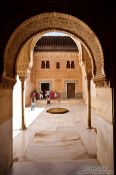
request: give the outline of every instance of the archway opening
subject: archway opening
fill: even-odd
[[[40,31],[43,31],[43,33],[48,30],[58,30],[65,31],[71,34],[69,35],[71,36],[75,36],[77,42],[77,38],[79,38],[81,42],[82,46],[81,51],[80,49],[81,62],[80,60],[82,67],[84,64],[84,70],[87,74],[87,78],[90,80],[92,75],[96,86],[99,86],[98,87],[107,85],[107,83],[104,70],[104,64],[103,53],[99,41],[93,32],[81,21],[68,15],[56,13],[47,13],[49,14],[44,14],[33,18],[33,17],[25,22],[25,23],[18,28],[11,37],[6,48],[5,55],[4,73],[3,78],[8,77],[8,76],[13,78],[14,76],[14,70],[16,70],[13,64],[17,61],[16,60],[18,54],[18,58],[22,59],[21,54],[24,56],[22,50],[25,49],[26,56],[27,57],[23,57],[25,61],[28,58],[30,59],[25,63],[27,64],[23,65],[23,69],[20,73],[21,77],[23,77],[26,72],[27,74],[30,69],[32,62],[30,52],[26,53],[27,49],[28,51],[33,48],[34,44],[38,38],[39,37],[41,37],[42,32]],[[108,162],[108,163],[104,161],[100,155],[101,149],[102,151],[101,147],[97,147],[99,148],[97,155],[99,160],[100,160],[101,164],[106,164],[106,167],[112,167],[111,163]],[[12,53],[8,54],[8,49],[11,48],[13,49],[14,45],[14,41],[13,41],[16,37],[18,40],[19,36],[21,38],[20,42],[18,42],[16,46],[16,50]],[[102,113],[104,110],[102,110],[99,103],[96,108],[98,109],[100,115],[104,118],[104,113]],[[98,99],[97,99],[99,102],[99,97],[101,97],[101,89],[97,89]],[[12,61],[9,59],[11,62],[8,62],[7,57],[12,58]],[[33,24],[33,21],[37,25],[33,27],[30,23]],[[84,58],[82,54],[84,54],[87,59],[83,60],[81,59]],[[100,141],[100,134],[98,137],[98,141]],[[100,144],[105,146],[104,143],[99,142]],[[109,153],[111,153],[111,149],[109,149]],[[64,27],[62,24],[64,20]],[[34,40],[31,36],[35,37]],[[106,118],[111,121],[112,119]],[[32,30],[29,30],[30,26]],[[89,81],[88,88],[90,84],[90,82]],[[26,55],[29,54],[29,57]],[[111,128],[110,132],[113,129]],[[105,113],[107,110],[105,109]],[[104,123],[103,119],[102,122]],[[111,136],[110,139],[112,140]]]
[[[59,133],[59,130],[61,134],[60,135],[56,132],[53,134],[54,133],[48,130],[47,132],[47,127],[45,128],[44,126],[44,130],[40,130],[35,132],[33,138],[35,140],[34,142],[44,136],[53,135],[59,139],[59,140],[65,136],[69,142],[72,142],[70,137],[71,137],[72,133],[75,141],[79,139],[79,144],[80,142],[81,146],[80,152],[82,152],[82,154],[79,153],[79,151],[75,152],[75,155],[78,156],[74,159],[77,160],[81,158],[81,157],[86,158],[90,158],[91,156],[84,150],[84,146],[82,143],[81,137],[79,136],[77,138],[75,129],[73,127],[73,132],[67,129],[63,131],[62,132],[63,128],[62,123],[61,125],[57,124],[57,128],[55,125],[55,123],[52,123],[51,129],[54,129],[52,128],[53,126],[56,127]],[[74,52],[70,56],[71,50],[68,50],[69,53],[68,59],[71,64],[72,59],[75,63],[75,65],[73,68],[70,63],[70,68],[72,69],[67,68],[67,59],[64,59],[64,66],[65,65],[63,69],[64,73],[62,74],[64,74],[66,70],[70,71],[70,75],[72,70],[73,72],[75,67],[76,70],[77,68],[78,72],[75,72],[73,76],[69,76],[70,80],[65,81],[64,86],[68,85],[69,82],[75,82],[78,81],[78,87],[80,83],[81,85],[81,89],[83,92],[82,88],[82,73],[80,70],[79,60],[81,60],[81,67],[82,65],[82,60],[78,57],[82,54],[78,53],[77,45],[76,48],[76,56],[74,53],[75,53],[74,49],[72,52]],[[52,156],[48,155],[49,149],[45,149],[42,151],[41,149],[41,153],[39,152],[40,157],[39,161],[43,161],[47,160],[48,162],[48,159],[52,161],[56,160],[60,161],[63,160],[70,161],[74,158],[74,154],[73,150],[72,153],[69,148],[68,150],[68,154],[66,151],[66,153],[62,155],[62,149],[59,150],[59,149],[54,152],[54,154],[56,157],[56,159],[53,159]],[[35,86],[36,83],[38,86],[38,78],[33,79],[35,78],[33,77],[37,75],[36,74],[40,75],[40,79],[44,73],[45,74],[44,81],[48,82],[47,81],[49,80],[45,80],[48,78],[51,83],[52,84],[53,84],[49,78],[51,77],[47,77],[48,72],[47,73],[42,72],[42,75],[41,73],[42,70],[39,71],[41,72],[37,72],[36,73],[35,68],[37,70],[40,65],[41,70],[44,67],[41,67],[41,61],[40,62],[37,62],[36,58],[37,56],[40,61],[41,59],[41,56],[34,55],[34,48],[33,51],[32,60],[33,64],[31,68],[32,72],[30,70],[30,73],[28,72],[26,79],[28,85],[26,89],[28,90],[29,86],[28,82],[32,79],[29,78],[32,78]],[[44,58],[48,60],[49,60],[50,66],[49,68],[54,66],[50,65],[59,58],[57,57],[55,61],[55,54],[54,56],[53,52],[51,56],[49,57],[48,50],[47,49],[47,53],[48,55],[43,55],[46,57],[42,57],[42,62]],[[31,157],[30,160],[33,161],[33,160],[37,161],[38,159],[38,157],[35,158],[37,159],[32,159],[35,157],[33,157],[35,153],[32,151],[31,153],[29,148],[28,153]],[[51,143],[52,150],[58,146],[53,144],[54,140],[55,139],[49,140],[51,138],[47,138],[49,143]],[[60,53],[59,56],[61,60],[61,61],[58,60],[58,63],[59,62],[63,63],[63,58],[67,58],[67,51],[64,55],[64,50],[63,52],[63,56],[62,58]],[[20,56],[18,59],[19,63],[17,61],[17,68],[21,67],[20,61],[19,58],[21,58]],[[79,78],[75,81],[74,76],[75,75],[79,75],[80,77],[80,81]],[[65,120],[64,118],[65,128],[68,128],[70,127],[71,129],[72,130],[71,126],[66,127],[68,126],[67,125],[65,122],[66,118]],[[95,144],[94,147],[94,151],[93,156],[94,158],[96,157],[95,148]],[[65,78],[67,74],[67,71],[63,78],[60,74],[60,76],[61,80]],[[20,68],[20,73],[18,69],[17,71],[17,73],[18,71],[19,75],[22,70]],[[22,159],[20,157],[16,157],[18,158],[18,162],[19,161]],[[87,131],[85,128],[81,134],[82,137],[82,135],[83,132]],[[78,143],[75,143],[77,147],[78,149],[79,147]],[[41,147],[41,144],[38,144],[38,148]],[[44,119],[44,125],[46,125],[46,121]],[[36,46],[36,55],[37,53],[37,44]],[[48,58],[53,57],[50,62],[50,59]],[[83,71],[85,71],[84,68],[85,67],[82,67]],[[62,126],[62,130],[58,129]],[[34,88],[36,90],[38,89],[33,86]],[[70,106],[73,104],[72,103],[68,105]],[[58,142],[58,144],[61,144],[61,142]],[[28,98],[31,96],[30,93]],[[40,128],[42,127],[40,123]],[[29,142],[29,147],[31,146]],[[73,148],[70,149],[75,149],[72,145]],[[15,156],[17,156],[17,153],[15,152],[16,153]],[[68,42],[65,43],[68,45]],[[61,120],[60,122],[62,122],[62,117]],[[72,143],[68,143],[68,144],[72,144],[73,145]],[[85,77],[86,74],[83,75]],[[60,81],[60,85],[61,87],[61,83]],[[68,117],[69,118],[70,117],[66,116],[64,117]],[[56,123],[58,122],[56,119]],[[63,147],[64,147],[63,143],[62,146]],[[47,72],[48,70],[48,68],[47,67]],[[65,89],[66,91],[66,88],[62,88]],[[47,47],[43,48],[46,49],[46,48]],[[65,46],[64,49],[66,49]],[[55,65],[54,68],[56,68]],[[84,78],[83,82],[85,80]],[[40,81],[43,82],[43,80]],[[80,96],[77,97],[80,98]],[[52,119],[51,116],[50,119]],[[46,140],[47,139],[43,140],[46,141]],[[35,147],[34,150],[36,150]],[[57,155],[58,153],[59,155],[59,156]],[[39,52],[40,54],[40,49]],[[61,54],[61,49],[60,52]],[[53,85],[51,85],[51,86],[52,87]],[[82,99],[82,94],[81,97]],[[65,98],[67,97],[66,95]],[[48,144],[47,142],[46,145]],[[45,146],[44,144],[43,147]],[[46,156],[45,154],[46,151]],[[36,82],[37,80],[37,84]]]

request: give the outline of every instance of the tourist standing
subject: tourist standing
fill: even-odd
[[[47,104],[50,105],[50,96],[48,94],[47,99]]]
[[[36,98],[35,98],[34,94],[31,99],[31,112],[33,110],[34,112]]]

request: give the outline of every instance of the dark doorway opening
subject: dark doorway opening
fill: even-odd
[[[43,98],[47,98],[45,96],[46,91],[49,91],[49,83],[41,83],[41,89],[43,92]]]
[[[75,83],[67,83],[67,98],[75,98]]]

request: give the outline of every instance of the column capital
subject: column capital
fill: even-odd
[[[25,81],[26,77],[24,76],[19,76],[20,81],[23,82]]]
[[[86,77],[87,80],[91,80],[92,79],[92,75],[91,74],[87,74]]]
[[[107,78],[105,76],[101,76],[99,77],[95,77],[93,80],[97,88],[98,87],[108,87],[109,86],[109,82]]]
[[[2,76],[0,79],[0,87],[3,88],[8,89],[12,89],[14,86],[16,82],[16,79],[14,78],[9,77],[5,76]]]

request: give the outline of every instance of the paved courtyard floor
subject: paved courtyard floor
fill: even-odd
[[[34,111],[30,111],[30,107],[25,109],[26,122],[27,130],[23,131],[20,130],[20,134],[19,132],[18,135],[14,134],[14,151],[13,149],[14,162],[12,170],[9,174],[16,175],[74,175],[78,174],[80,175],[86,173],[90,174],[91,167],[93,171],[99,170],[101,168],[96,158],[96,134],[95,129],[87,129],[87,107],[83,104],[81,105],[73,103],[53,103],[49,106],[44,103],[42,104],[39,103],[36,107]],[[46,110],[53,107],[62,107],[67,108],[70,112],[63,114],[53,114],[47,113]],[[94,109],[92,109],[92,124],[93,128],[96,128],[96,124],[97,116]],[[14,127],[14,132],[18,130],[19,126]]]

